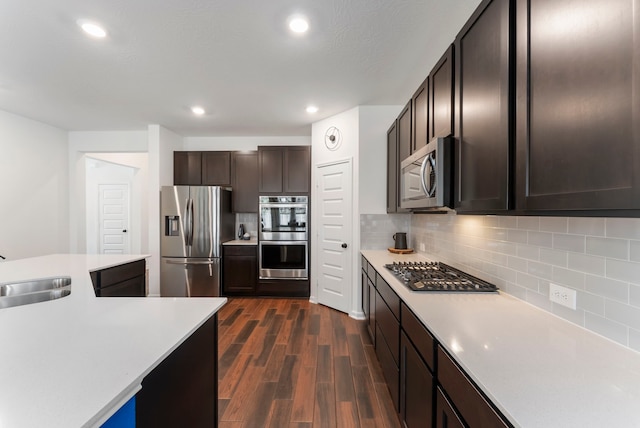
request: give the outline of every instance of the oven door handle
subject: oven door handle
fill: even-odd
[[[186,265],[212,265],[216,263],[215,261],[181,261],[167,260],[166,262],[167,264]]]

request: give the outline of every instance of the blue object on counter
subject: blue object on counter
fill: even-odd
[[[126,403],[103,424],[100,428],[135,428],[136,424],[136,416],[135,395]]]

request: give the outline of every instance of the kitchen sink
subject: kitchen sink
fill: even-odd
[[[71,277],[52,277],[50,278],[45,278],[14,282],[0,284],[0,309],[10,307],[23,305],[53,300],[67,296],[71,293]]]

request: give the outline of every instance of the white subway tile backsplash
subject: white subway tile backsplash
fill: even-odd
[[[610,279],[599,276],[590,275],[586,275],[585,282],[585,290],[590,293],[609,299],[616,300],[625,303],[629,302],[629,284],[625,282]]]
[[[634,306],[639,307],[640,307],[640,286],[633,285],[629,285],[629,303]]]
[[[575,253],[568,253],[568,268],[573,270],[580,271],[596,275],[605,276],[605,258]]]
[[[604,318],[605,312],[605,300],[603,297],[587,292],[581,291],[577,291],[577,306],[585,310],[585,314],[590,313],[598,315]]]
[[[559,267],[553,267],[552,282],[556,283],[560,285],[567,286],[574,289],[581,290],[585,288],[585,274],[581,272],[576,271]]]
[[[541,247],[553,248],[553,234],[548,232],[544,232],[528,231],[528,240],[527,242],[531,245],[535,245]]]
[[[630,282],[636,284],[640,284],[640,263],[630,262],[612,259],[606,259],[606,276],[613,279]]]
[[[640,330],[640,308],[633,307],[622,303],[610,300],[605,300],[605,314],[606,318],[620,323],[635,329]]]
[[[555,249],[567,251],[585,253],[585,236],[581,235],[571,235],[567,234],[555,233],[553,236],[553,248]]]
[[[627,327],[624,325],[595,314],[587,313],[585,315],[585,327],[599,334],[624,345],[627,345]]]
[[[536,231],[540,230],[540,221],[539,217],[533,217],[524,216],[520,217],[517,217],[517,228],[521,230],[527,230]]]
[[[443,261],[499,286],[502,291],[621,343],[633,349],[640,350],[640,219],[489,216],[464,216],[451,213],[442,215],[392,215],[397,223],[387,221],[384,215],[361,215],[361,238],[363,245],[378,245],[379,249],[389,246],[387,241],[381,242],[406,225],[413,247],[417,249],[424,245],[426,255],[431,259]],[[577,311],[550,302],[548,297],[550,281],[577,290]]]
[[[568,232],[571,234],[579,234],[591,236],[605,236],[605,218],[576,217],[568,218]]]
[[[640,332],[639,330],[629,329],[629,347],[639,352],[640,352]]]
[[[640,262],[640,241],[632,240],[630,242],[629,240],[630,247],[630,251],[629,258],[631,261]]]
[[[627,260],[629,257],[629,240],[609,238],[586,237],[586,253],[588,254],[620,259]]]
[[[640,219],[636,218],[607,218],[605,222],[606,226],[606,236],[611,237],[629,239],[635,239],[640,240]]]
[[[555,266],[566,267],[568,266],[568,253],[565,251],[549,249],[545,248],[541,248],[539,252],[539,260],[544,263],[550,264]]]
[[[568,233],[568,219],[564,217],[540,217],[540,230],[542,231],[564,233]]]

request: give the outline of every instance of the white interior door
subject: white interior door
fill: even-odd
[[[318,303],[328,306],[346,313],[350,312],[352,295],[352,228],[352,166],[351,159],[335,163],[317,166],[318,190],[318,215],[316,247],[318,272],[317,277]]]
[[[99,252],[102,254],[130,254],[128,226],[129,228],[129,184],[99,184],[99,222],[100,228],[99,233],[100,239]]]

